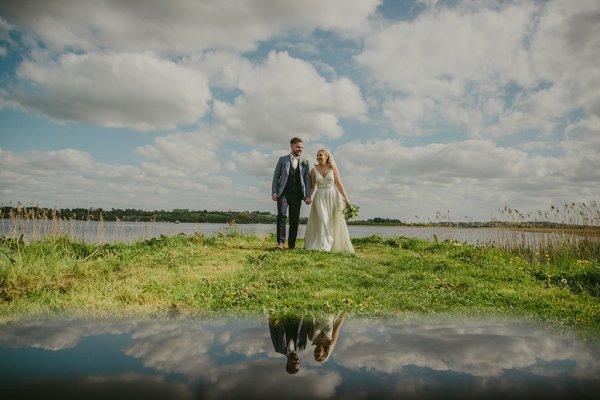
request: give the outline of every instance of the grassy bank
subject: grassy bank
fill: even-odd
[[[542,259],[529,260],[498,249],[484,248],[448,241],[436,243],[417,239],[370,237],[353,240],[357,255],[304,251],[274,251],[274,239],[233,233],[206,238],[201,235],[163,237],[133,244],[91,245],[57,237],[27,244],[13,239],[4,239],[0,245],[0,320],[4,322],[24,317],[56,313],[72,315],[111,316],[140,316],[223,312],[256,313],[305,311],[343,311],[364,316],[379,316],[409,313],[513,314],[579,327],[591,333],[600,331],[600,265],[598,260],[560,259],[560,263]]]

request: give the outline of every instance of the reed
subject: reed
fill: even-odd
[[[8,213],[0,215],[2,219],[3,229],[6,233],[3,237],[15,240],[20,238],[24,243],[29,243],[43,240],[44,238],[61,237],[92,243],[102,243],[106,240],[118,239],[121,228],[121,221],[117,220],[112,226],[111,232],[107,232],[107,227],[101,214],[97,222],[92,213],[88,213],[87,218],[77,220],[74,215],[70,216],[61,215],[60,211],[56,209],[50,210],[36,206],[25,207],[19,203],[17,207],[9,209]]]
[[[506,206],[499,210],[499,214],[486,224],[495,230],[493,238],[479,242],[478,246],[497,248],[526,259],[529,263],[558,264],[568,264],[570,260],[582,262],[598,262],[600,258],[600,207],[595,200],[589,203],[577,202],[567,203],[562,206],[551,205],[544,211],[527,212]],[[10,208],[7,215],[2,215],[4,227],[5,237],[29,243],[42,240],[47,237],[64,237],[89,243],[119,242],[125,240],[122,221],[118,220],[108,228],[101,214],[97,221],[90,211],[85,219],[77,220],[74,215],[62,215],[58,209],[50,210],[36,206],[24,207],[20,203],[14,208]],[[442,212],[436,212],[435,221],[428,219],[429,225],[439,228],[439,232],[434,235],[434,240],[457,239],[455,230],[467,226],[473,226],[473,222],[467,223],[454,222],[449,210]],[[228,223],[226,234],[231,236],[240,234],[236,220]],[[144,227],[144,237],[155,237],[152,224]]]
[[[552,205],[545,211],[524,214],[520,210],[507,207],[501,210],[501,219],[496,220],[506,226],[502,229],[503,235],[499,243],[493,243],[494,246],[516,255],[524,257],[531,263],[564,264],[570,260],[597,262],[600,260],[600,208],[596,201],[587,204],[583,202],[565,204],[561,207]]]
[[[466,227],[492,229],[489,238],[475,242],[479,247],[500,249],[516,256],[523,257],[530,263],[538,263],[564,265],[573,260],[583,263],[600,261],[600,207],[595,200],[589,203],[579,202],[567,203],[560,207],[551,204],[546,211],[527,212],[506,206],[499,210],[499,216],[493,216],[491,221],[485,223],[473,222],[472,218],[466,217],[463,222],[454,222],[449,211],[436,213],[434,222],[429,217],[426,226],[439,227],[439,232],[432,236],[434,241],[447,239],[456,240],[460,238],[458,229],[464,230]]]

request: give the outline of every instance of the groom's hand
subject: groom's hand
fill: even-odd
[[[278,199],[278,195],[276,194],[272,194],[272,199],[273,201],[277,201]]]
[[[311,204],[311,199],[310,197],[306,197],[305,200],[305,202],[307,205]]]

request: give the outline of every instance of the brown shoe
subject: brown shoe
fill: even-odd
[[[278,250],[284,250],[284,245],[283,243],[279,243],[277,247]]]

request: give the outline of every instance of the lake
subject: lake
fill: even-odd
[[[266,398],[372,399],[387,398],[430,399],[500,398],[521,399],[595,399],[600,389],[600,348],[597,342],[578,339],[576,335],[534,322],[508,319],[431,318],[419,317],[377,320],[322,315],[292,318],[277,317],[143,320],[46,319],[7,323],[0,327],[0,386],[5,399],[28,398],[61,399],[65,398],[106,399],[150,398],[155,399],[243,399]],[[283,332],[297,339],[297,362],[290,371],[286,366],[288,358],[280,352],[287,342]],[[327,341],[329,353],[324,357],[313,349],[323,345],[323,336],[336,339]]]
[[[49,234],[64,234],[74,239],[92,243],[132,242],[148,239],[162,235],[192,234],[199,233],[209,236],[221,233],[226,234],[232,228],[244,233],[254,233],[260,237],[276,233],[276,224],[240,224],[233,227],[227,224],[211,223],[127,222],[114,222],[78,221],[72,220],[50,221],[36,220],[32,221],[22,220],[15,222],[3,218],[0,222],[0,235],[14,238],[23,234],[26,240],[38,240]],[[522,230],[491,228],[420,227],[369,225],[348,225],[350,237],[355,238],[377,235],[383,237],[404,236],[431,240],[435,235],[439,240],[450,239],[473,244],[490,243],[512,243],[534,245],[541,242],[556,241],[563,241],[567,238],[577,240],[577,236],[572,234],[541,232],[531,232]],[[300,224],[297,237],[303,238],[306,226]]]

